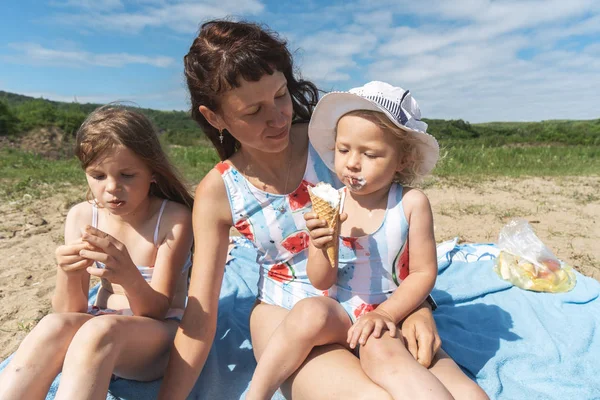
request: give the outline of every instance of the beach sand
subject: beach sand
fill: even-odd
[[[540,239],[561,259],[575,267],[581,273],[600,280],[600,177],[550,178],[498,179],[471,182],[461,179],[437,179],[423,189],[429,197],[434,211],[436,240],[440,242],[458,236],[462,242],[490,243],[496,241],[500,230],[511,218],[522,217],[529,221]],[[85,191],[79,187],[74,187],[42,200],[31,200],[26,197],[22,201],[0,204],[0,359],[4,359],[13,352],[30,329],[45,315],[51,311],[50,303],[55,281],[55,263],[54,252],[57,246],[63,243],[63,224],[69,208],[83,199]]]

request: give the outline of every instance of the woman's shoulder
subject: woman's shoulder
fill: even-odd
[[[210,170],[198,184],[195,190],[195,199],[218,198],[226,194],[225,187],[222,176],[222,170],[232,166],[230,162],[225,161],[220,163],[214,168]]]
[[[195,222],[200,218],[204,222],[232,224],[231,211],[227,194],[227,190],[221,174],[217,169],[212,168],[200,182],[196,188],[194,199],[194,208],[193,213]]]
[[[231,215],[227,192],[221,173],[217,168],[214,168],[208,172],[195,189],[194,204],[194,214],[201,210],[211,213],[217,218],[229,216],[230,220]]]

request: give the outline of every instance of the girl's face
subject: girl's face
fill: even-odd
[[[134,211],[147,199],[152,179],[152,172],[147,166],[134,152],[123,146],[119,146],[114,148],[107,154],[88,166],[85,171],[88,184],[97,202],[113,214],[120,215],[126,215]]]
[[[339,179],[353,192],[359,194],[369,194],[386,187],[390,185],[401,165],[401,161],[395,137],[391,134],[386,132],[376,124],[362,117],[351,115],[345,115],[338,121],[335,148],[335,157],[334,161],[335,171]]]
[[[228,91],[223,94],[221,100],[221,111],[216,117],[217,128],[225,128],[244,146],[252,147],[265,152],[278,152],[284,150],[288,144],[293,112],[293,108],[291,98],[287,88],[287,81],[283,73],[276,71],[271,75],[265,75],[258,81],[254,82],[242,80],[240,87]]]

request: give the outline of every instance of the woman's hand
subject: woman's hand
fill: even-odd
[[[425,303],[406,317],[402,323],[401,332],[408,350],[419,363],[425,367],[429,367],[435,355],[442,345],[432,313],[431,308]]]
[[[376,338],[380,338],[384,330],[388,330],[391,337],[396,337],[397,328],[391,317],[383,311],[374,310],[363,315],[354,323],[348,331],[347,341],[351,349],[356,348],[357,343],[364,346],[369,336],[372,335]]]
[[[82,236],[82,240],[95,248],[94,250],[84,249],[80,250],[79,254],[86,259],[93,261],[97,261],[105,264],[105,268],[88,267],[87,272],[91,275],[106,279],[110,282],[123,286],[129,282],[132,282],[139,274],[136,267],[128,253],[125,245],[107,233],[87,225]]]
[[[316,249],[326,249],[333,239],[333,229],[329,228],[326,219],[319,219],[317,213],[313,212],[309,212],[303,215],[306,222],[306,226],[309,231],[311,242]],[[340,223],[347,219],[347,213],[340,213]]]
[[[57,264],[63,271],[68,272],[77,271],[89,267],[93,264],[93,260],[80,256],[80,252],[85,249],[91,249],[91,247],[88,243],[84,242],[80,238],[68,244],[59,246],[55,251],[55,255]]]

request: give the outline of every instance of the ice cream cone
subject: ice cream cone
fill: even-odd
[[[336,267],[338,263],[339,245],[340,221],[339,210],[340,212],[340,201],[337,202],[337,207],[334,207],[326,200],[313,193],[313,192],[309,186],[309,194],[311,199],[313,211],[317,214],[319,218],[326,220],[329,228],[333,229],[333,240],[326,249],[329,261],[332,268]]]

